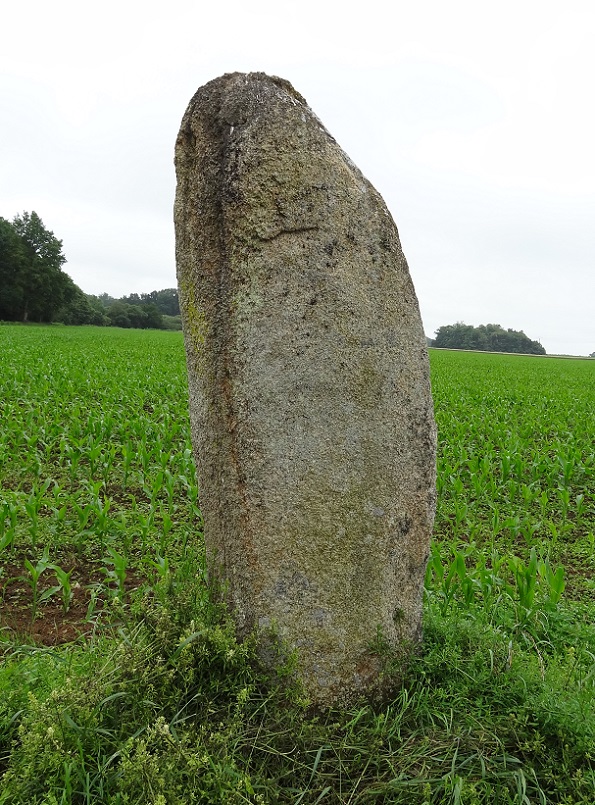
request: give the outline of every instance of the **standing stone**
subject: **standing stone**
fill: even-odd
[[[297,653],[297,672],[312,701],[318,705],[345,704],[381,689],[380,660],[372,645],[379,632],[390,647],[408,647],[420,638],[423,583],[435,508],[435,434],[426,345],[417,301],[395,225],[383,201],[288,82],[260,73],[233,73],[210,82],[197,91],[184,115],[176,146],[177,191],[175,209],[177,267],[189,376],[191,423],[208,560],[212,576],[221,580],[241,637],[255,628],[261,633],[264,658],[275,655],[265,649],[270,635]]]

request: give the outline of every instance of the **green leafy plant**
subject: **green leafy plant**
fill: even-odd
[[[20,578],[28,584],[32,592],[32,601],[31,608],[32,620],[36,620],[39,605],[50,598],[60,590],[60,584],[50,587],[43,591],[40,591],[39,586],[40,579],[43,573],[49,568],[53,567],[49,558],[49,550],[46,546],[41,557],[33,564],[27,557],[24,561],[25,568],[29,572]]]
[[[128,562],[127,558],[119,553],[113,548],[107,548],[107,554],[103,560],[106,565],[111,565],[111,567],[104,567],[103,571],[108,580],[115,582],[116,586],[115,591],[120,600],[124,601],[126,594],[126,582]]]
[[[67,572],[57,564],[48,565],[55,573],[58,583],[58,587],[57,592],[60,592],[62,599],[62,605],[64,613],[68,612],[73,596],[73,591],[71,581],[72,570]]]

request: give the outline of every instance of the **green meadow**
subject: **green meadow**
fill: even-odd
[[[476,805],[488,803],[591,805],[595,800],[595,361],[431,350],[432,383],[439,437],[436,533],[426,576],[423,646],[407,665],[378,645],[388,675],[394,676],[393,696],[381,704],[364,702],[349,710],[313,711],[293,681],[290,663],[268,674],[259,666],[253,639],[238,645],[227,612],[210,599],[204,565],[201,512],[191,450],[183,340],[180,332],[119,330],[110,328],[2,325],[0,333],[0,805],[185,805],[189,803]]]

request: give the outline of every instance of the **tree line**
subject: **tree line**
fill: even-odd
[[[66,260],[60,240],[46,227],[35,211],[15,216],[12,222],[0,217],[0,320],[8,321],[75,324],[88,324],[132,328],[181,329],[180,312],[177,289],[172,288],[140,294],[132,294],[116,299],[104,293],[98,296],[85,294],[62,268]]]
[[[97,296],[84,293],[61,268],[66,262],[61,241],[46,227],[35,211],[15,216],[12,222],[0,217],[0,320],[27,322],[58,322],[75,325],[86,324],[129,328],[182,329],[177,288],[172,288],[114,298],[105,293]],[[440,348],[535,354],[546,354],[540,342],[531,340],[524,332],[504,328],[497,324],[489,324],[476,327],[458,322],[440,327],[429,345]]]
[[[546,351],[539,341],[532,340],[522,331],[516,331],[510,328],[505,329],[499,324],[480,325],[476,327],[459,322],[439,327],[435,334],[435,338],[429,344],[434,347],[440,348],[470,350],[526,354],[545,355]]]

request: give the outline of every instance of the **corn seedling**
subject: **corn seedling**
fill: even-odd
[[[54,586],[40,592],[39,587],[40,576],[48,569],[52,567],[49,557],[49,550],[46,546],[41,557],[35,565],[28,559],[24,559],[24,564],[29,574],[21,576],[22,581],[28,584],[32,592],[32,620],[36,620],[39,603],[40,604],[47,600],[60,590],[60,585]]]
[[[73,596],[73,592],[70,578],[73,570],[67,572],[58,565],[54,564],[48,565],[55,573],[58,583],[58,587],[57,592],[60,592],[62,600],[62,605],[64,613],[68,612]]]
[[[106,566],[102,569],[108,580],[115,582],[116,586],[116,595],[123,601],[125,597],[126,591],[125,585],[127,573],[126,574],[128,563],[127,558],[120,554],[113,548],[107,548],[107,555],[103,560]],[[113,567],[106,567],[110,565]]]

